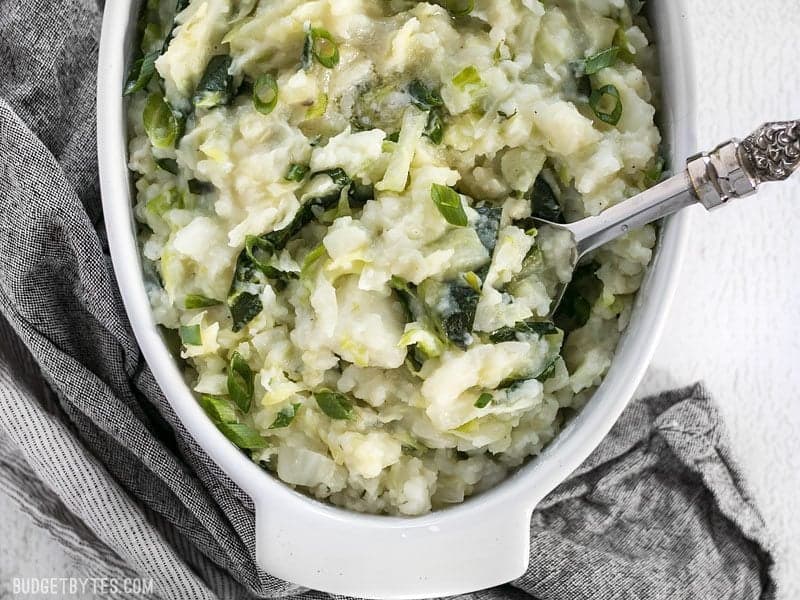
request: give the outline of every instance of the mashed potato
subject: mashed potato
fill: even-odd
[[[609,244],[580,266],[557,313],[550,314],[555,289],[572,274],[562,265],[570,243],[547,228],[537,228],[531,218],[570,221],[595,214],[639,192],[659,178],[659,140],[649,74],[653,58],[645,24],[625,0],[442,0],[436,3],[407,0],[195,0],[178,4],[147,2],[142,17],[142,56],[129,81],[130,167],[136,178],[136,211],[154,315],[166,329],[177,331],[189,381],[206,411],[228,438],[283,481],[316,497],[361,512],[416,515],[455,503],[495,484],[554,439],[568,414],[582,407],[607,370],[657,239],[648,226]]]

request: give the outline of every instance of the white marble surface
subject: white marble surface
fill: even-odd
[[[720,405],[728,423],[735,451],[776,540],[782,600],[800,598],[800,517],[795,509],[800,488],[800,298],[800,179],[790,184],[766,189],[757,197],[708,215],[697,208],[689,252],[674,307],[643,392],[703,380]],[[723,3],[710,0],[689,0],[689,13],[697,59],[699,141],[704,149],[732,136],[743,136],[764,120],[800,118],[800,79],[795,75],[800,52],[797,40],[800,22],[797,0],[733,0]],[[70,576],[71,564],[45,534],[35,529],[0,493],[0,598],[8,597],[12,576]]]

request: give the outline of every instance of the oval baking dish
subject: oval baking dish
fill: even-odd
[[[536,504],[580,465],[609,431],[638,386],[657,343],[675,287],[688,229],[688,216],[682,212],[662,225],[657,250],[608,374],[585,408],[538,457],[534,458],[494,488],[452,507],[419,517],[407,518],[364,515],[320,503],[287,487],[248,459],[215,428],[193,396],[156,326],[146,294],[132,208],[131,180],[127,165],[126,102],[121,93],[132,57],[139,4],[136,0],[121,0],[106,5],[101,44],[98,78],[98,149],[103,201],[110,248],[125,306],[141,348],[158,382],[179,418],[208,455],[252,498],[256,509],[256,558],[259,565],[273,575],[316,590],[362,597],[403,598],[455,595],[505,583],[523,574],[529,562],[529,521]],[[683,1],[649,2],[647,10],[660,56],[662,105],[659,119],[667,157],[677,165],[694,150],[693,77]]]

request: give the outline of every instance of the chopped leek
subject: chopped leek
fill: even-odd
[[[182,343],[187,346],[191,345],[196,346],[202,345],[202,334],[200,325],[196,324],[194,325],[181,326],[179,329],[179,333]]]
[[[179,136],[180,126],[179,120],[166,101],[160,93],[153,93],[148,97],[143,114],[143,122],[145,131],[153,146],[164,149],[174,147],[175,143]]]

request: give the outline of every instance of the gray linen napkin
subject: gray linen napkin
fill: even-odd
[[[156,593],[138,597],[183,598],[326,597],[276,579],[254,566],[253,505],[191,439],[158,389],[129,329],[110,267],[98,191],[94,129],[95,68],[102,3],[85,0],[0,0],[0,459],[0,487],[74,558],[79,577],[152,577]],[[717,410],[698,386],[633,403],[604,443],[580,469],[541,504],[531,522],[531,566],[525,576],[507,586],[470,595],[475,598],[533,597],[545,600],[586,598],[697,599],[770,599],[776,596],[769,545],[761,518],[732,459]]]

